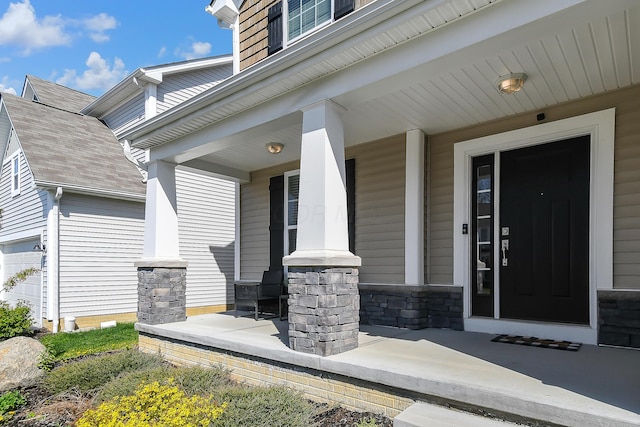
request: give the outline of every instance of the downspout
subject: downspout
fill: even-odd
[[[143,163],[138,160],[132,155],[130,143],[126,138],[123,142],[123,147],[124,155],[126,159],[137,167],[143,178],[143,183],[147,183],[147,165]]]
[[[59,331],[60,308],[59,301],[59,264],[60,260],[59,253],[59,224],[60,200],[63,194],[63,187],[57,187],[55,194],[49,191],[49,201],[50,207],[47,219],[47,228],[48,232],[47,237],[48,242],[46,258],[47,266],[47,319],[53,322],[52,328],[53,334]]]

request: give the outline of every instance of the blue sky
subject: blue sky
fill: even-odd
[[[202,57],[232,54],[232,35],[230,30],[220,29],[214,17],[205,12],[208,0],[169,1],[165,0],[9,0],[0,0],[0,91],[21,94],[25,76],[29,74],[98,96],[138,68]]]

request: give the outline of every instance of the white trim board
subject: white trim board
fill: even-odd
[[[464,287],[464,309],[463,314],[466,330],[497,333],[513,333],[517,330],[522,334],[543,336],[547,338],[566,339],[593,344],[597,343],[597,290],[609,290],[613,288],[613,203],[615,108],[605,110],[489,136],[456,143],[454,149],[454,283]],[[529,322],[499,320],[499,305],[496,303],[496,319],[470,318],[470,235],[462,235],[462,224],[470,224],[470,205],[471,165],[472,157],[567,139],[582,135],[591,135],[590,160],[589,280],[589,300],[590,322],[589,327]],[[499,183],[496,184],[496,199],[499,200]],[[499,227],[495,227],[495,242],[498,238]],[[499,272],[495,271],[495,281],[499,284]],[[496,156],[496,168],[499,168],[499,156]],[[497,204],[495,214],[499,211]]]

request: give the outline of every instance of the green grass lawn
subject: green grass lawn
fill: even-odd
[[[116,350],[132,348],[136,346],[138,341],[138,332],[134,330],[134,323],[119,323],[114,327],[81,332],[49,334],[43,336],[39,339],[47,348],[56,360],[62,361],[81,356],[100,353]]]

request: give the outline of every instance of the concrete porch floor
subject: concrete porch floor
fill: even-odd
[[[361,325],[359,349],[333,356],[323,357],[296,352],[288,348],[288,322],[274,319],[256,321],[246,317],[235,318],[231,312],[190,317],[184,322],[155,325],[137,324],[135,328],[148,336],[175,340],[300,367],[339,375],[406,391],[406,395],[417,401],[424,400],[474,411],[480,410],[502,415],[509,420],[537,420],[540,425],[551,424],[575,426],[640,426],[640,351],[635,350],[584,345],[576,352],[491,342],[494,335],[437,329],[411,330]]]

